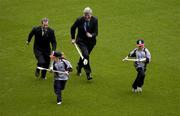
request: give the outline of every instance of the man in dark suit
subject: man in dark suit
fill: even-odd
[[[56,40],[54,32],[54,30],[49,27],[48,26],[48,20],[47,18],[43,18],[41,21],[42,26],[34,27],[29,34],[28,39],[26,42],[26,43],[28,46],[33,36],[35,36],[34,45],[34,54],[37,60],[37,66],[39,67],[48,68],[50,63],[50,57],[49,57],[51,52],[56,50]],[[41,74],[41,78],[44,79],[46,79],[46,70],[42,70]],[[40,70],[36,68],[35,75],[37,77],[39,77],[40,73]],[[51,49],[50,44],[50,42],[52,46],[52,50]]]
[[[77,18],[77,19],[74,23],[71,28],[71,35],[72,43],[77,43],[77,44],[81,51],[84,58],[85,59],[81,59],[80,57],[77,68],[77,75],[81,76],[81,72],[82,66],[85,70],[86,74],[88,80],[91,80],[92,78],[91,74],[91,70],[89,56],[91,52],[96,44],[96,37],[98,34],[98,19],[96,17],[92,16],[92,9],[88,7],[86,7],[83,12],[84,16]],[[83,60],[87,59],[85,60],[88,60],[87,66],[83,64]],[[78,32],[76,38],[75,40],[75,35],[76,29],[78,29]]]

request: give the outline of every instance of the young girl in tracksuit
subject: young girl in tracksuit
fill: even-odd
[[[135,67],[137,72],[137,76],[133,84],[132,85],[132,91],[135,92],[142,92],[142,87],[144,83],[145,76],[146,66],[150,61],[151,59],[151,55],[148,49],[144,47],[144,41],[142,40],[137,40],[137,48],[136,48],[130,52],[128,56],[131,57],[135,57],[137,59],[141,59],[146,58],[145,61],[135,61],[134,64]]]
[[[53,66],[53,71],[60,71],[63,73],[58,72],[54,72],[54,91],[57,97],[57,104],[61,104],[62,102],[62,90],[64,90],[66,83],[68,79],[69,73],[70,72],[72,71],[72,66],[70,62],[64,58],[64,57],[63,53],[59,52],[52,52],[54,53],[50,56],[52,61],[54,61]]]

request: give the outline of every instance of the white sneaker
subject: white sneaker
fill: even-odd
[[[63,102],[59,102],[57,104],[59,105]]]
[[[137,92],[142,92],[142,88],[141,87],[137,87]]]
[[[137,89],[132,88],[132,92],[136,93],[137,91]]]

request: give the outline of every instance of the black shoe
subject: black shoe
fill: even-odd
[[[37,77],[39,77],[40,73],[41,72],[37,69],[36,68],[35,75]]]
[[[77,76],[81,76],[81,70],[79,66],[76,66],[77,74],[76,72]]]
[[[91,80],[92,78],[93,77],[89,74],[87,74],[87,80]]]

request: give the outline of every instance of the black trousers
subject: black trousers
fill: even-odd
[[[145,73],[146,69],[144,68],[138,68],[136,70],[137,72],[137,76],[132,86],[134,89],[137,89],[137,87],[142,87],[144,83],[145,75]]]
[[[49,54],[50,56],[50,51],[48,50],[47,52],[43,51],[43,52],[39,50],[35,49],[34,48],[34,53],[37,60],[37,65],[38,67],[49,68],[50,63],[50,59]],[[46,77],[46,73],[47,71],[46,70],[42,70],[41,75],[42,78],[45,78]],[[37,69],[35,70],[39,72],[41,70]]]
[[[84,68],[84,69],[86,73],[86,74],[90,74],[91,72],[90,61],[90,57],[89,59],[90,55],[90,54],[93,49],[95,45],[95,43],[85,44],[87,43],[81,42],[77,42],[77,44],[81,50],[83,57],[88,60],[88,64],[86,65],[83,64],[83,61],[80,56],[79,60],[78,65],[80,69],[83,68]]]
[[[61,102],[62,100],[62,95],[61,97],[62,92],[61,94],[62,90],[64,90],[67,80],[55,80],[54,83],[54,91],[57,97],[57,102]]]

